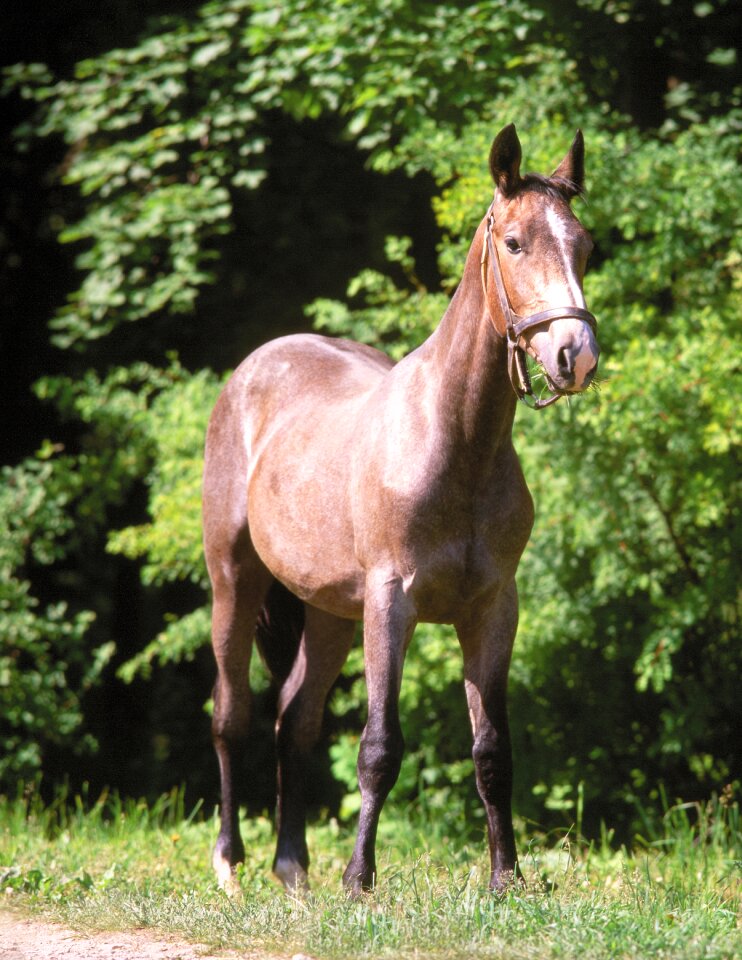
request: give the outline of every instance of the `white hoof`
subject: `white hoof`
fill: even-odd
[[[220,888],[230,897],[235,897],[241,895],[241,888],[237,876],[235,867],[231,865],[223,856],[216,851],[214,851],[212,862],[213,867],[217,876],[217,881]]]

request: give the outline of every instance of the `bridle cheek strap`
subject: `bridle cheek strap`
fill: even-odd
[[[576,306],[556,307],[523,317],[513,312],[504,284],[498,255],[493,240],[494,213],[492,205],[488,212],[480,262],[483,288],[487,293],[487,263],[489,259],[505,326],[505,333],[508,349],[508,373],[516,395],[534,409],[541,409],[558,401],[562,395],[553,391],[550,396],[527,403],[526,397],[535,397],[528,371],[525,352],[519,343],[521,337],[526,331],[558,319],[574,318],[587,322],[595,333],[597,326],[597,321],[594,315],[586,309]],[[492,312],[489,311],[493,324],[499,335],[504,335],[497,328]]]

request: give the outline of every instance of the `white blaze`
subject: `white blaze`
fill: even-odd
[[[556,371],[556,359],[561,345],[570,343],[578,348],[574,359],[574,383],[570,390],[578,391],[584,388],[588,376],[598,360],[597,348],[592,332],[586,322],[577,318],[557,319],[544,328],[535,331],[529,339],[529,352],[549,369]],[[547,224],[553,238],[555,248],[558,253],[561,269],[552,267],[554,277],[540,296],[545,308],[574,306],[587,309],[579,277],[575,271],[571,254],[572,246],[568,223],[553,207],[547,207],[545,212]]]
[[[571,259],[569,256],[568,233],[565,222],[552,207],[546,207],[546,218],[559,250],[567,288],[571,294],[572,304],[559,303],[558,306],[571,305],[585,308],[586,305],[580,282],[574,271]]]

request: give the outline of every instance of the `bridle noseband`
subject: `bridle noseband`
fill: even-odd
[[[557,307],[522,317],[513,311],[505,288],[498,254],[493,241],[492,231],[495,222],[494,200],[488,211],[480,263],[483,288],[487,293],[487,260],[490,259],[491,266],[506,327],[506,335],[508,350],[508,373],[514,390],[518,398],[534,409],[541,409],[556,402],[563,395],[554,391],[545,399],[534,399],[530,405],[526,398],[535,396],[527,367],[525,350],[519,345],[520,336],[529,329],[560,319],[573,318],[583,320],[589,324],[593,332],[597,332],[597,321],[594,315],[586,309],[576,306]]]

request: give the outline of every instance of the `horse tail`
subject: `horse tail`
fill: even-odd
[[[274,580],[269,590],[257,621],[256,630],[256,640],[259,653],[279,687],[285,682],[296,659],[304,626],[304,603],[279,581]]]

